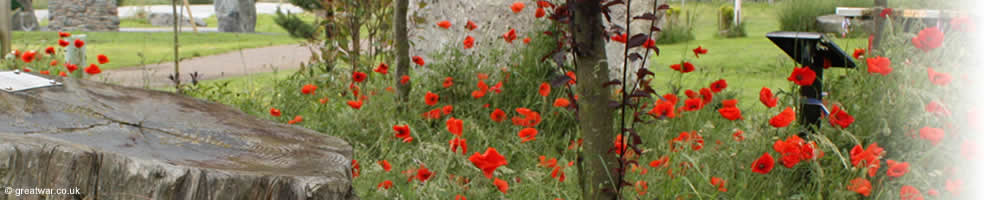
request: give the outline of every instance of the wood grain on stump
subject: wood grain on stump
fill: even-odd
[[[16,188],[80,188],[80,195],[7,195],[5,199],[356,199],[351,184],[352,147],[343,140],[299,127],[258,119],[227,106],[169,93],[70,79],[60,80],[64,85],[10,93],[0,91],[0,186]]]

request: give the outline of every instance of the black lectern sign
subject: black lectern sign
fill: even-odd
[[[812,85],[800,87],[800,95],[805,99],[800,106],[798,119],[801,124],[808,126],[810,131],[814,131],[820,124],[821,112],[828,112],[822,103],[823,94],[822,90],[823,70],[829,67],[856,68],[856,66],[849,56],[834,43],[828,40],[821,33],[805,32],[771,32],[766,35],[771,41],[802,66],[806,66],[816,73],[816,79]]]

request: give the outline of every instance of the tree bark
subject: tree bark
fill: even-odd
[[[394,11],[394,30],[395,42],[394,46],[396,53],[396,86],[398,93],[398,99],[402,102],[407,102],[410,89],[409,83],[403,83],[400,81],[403,76],[408,76],[410,64],[409,45],[407,34],[407,24],[408,0],[396,0]]]
[[[599,0],[583,0],[576,3],[573,15],[573,25],[572,32],[575,42],[577,65],[577,70],[580,93],[580,129],[584,142],[584,151],[581,155],[580,183],[584,199],[617,199],[615,184],[619,174],[613,172],[618,168],[617,157],[612,150],[615,137],[612,123],[614,114],[608,106],[610,102],[610,90],[602,85],[609,81],[609,73],[603,36],[603,22],[601,16],[601,5]]]

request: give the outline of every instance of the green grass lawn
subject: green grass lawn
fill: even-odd
[[[73,32],[73,34],[87,34],[87,44],[88,62],[96,63],[96,54],[106,54],[112,61],[101,68],[109,69],[170,61],[173,59],[173,34],[168,32],[154,33],[114,32]],[[180,45],[180,59],[218,54],[244,48],[251,48],[295,43],[300,41],[283,34],[247,34],[225,33],[181,33],[179,37]],[[41,50],[48,46],[57,46],[58,37],[56,32],[13,32],[13,49],[28,49]]]
[[[656,64],[650,68],[657,76],[666,77],[654,79],[654,83],[658,89],[663,90],[678,80],[682,80],[682,89],[691,89],[696,91],[701,88],[708,87],[710,83],[721,78],[727,79],[730,91],[738,91],[738,97],[741,102],[756,102],[760,89],[765,86],[773,90],[789,88],[790,83],[785,79],[797,64],[769,40],[764,35],[770,32],[779,30],[778,20],[773,8],[765,3],[752,3],[744,4],[744,20],[748,37],[738,38],[720,38],[715,36],[717,29],[717,17],[708,13],[715,13],[722,4],[687,3],[685,8],[677,4],[671,6],[687,10],[694,10],[693,13],[705,13],[695,18],[694,32],[696,40],[666,45],[658,45],[661,51],[659,55],[652,58]],[[867,40],[859,38],[835,38],[834,40],[846,53],[852,53],[853,49],[867,45]],[[697,70],[681,77],[679,73],[669,68],[669,65],[682,62],[682,60],[692,62]],[[708,54],[695,59],[692,50],[699,46],[708,49]],[[834,75],[843,73],[841,69],[827,70],[828,74]],[[755,107],[765,108],[759,104],[751,104]]]

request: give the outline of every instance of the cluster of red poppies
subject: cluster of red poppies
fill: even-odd
[[[39,73],[45,75],[50,75],[53,70],[58,72],[59,75],[65,77],[79,69],[77,65],[69,63],[64,63],[65,70],[53,69],[48,69],[59,65],[59,61],[56,57],[58,52],[56,50],[53,46],[49,46],[44,49],[44,56],[39,56],[37,52],[33,50],[26,51],[14,50],[11,54],[21,60],[24,64],[29,65],[33,62],[47,56],[52,59],[48,64],[48,66],[40,65],[35,65],[35,67],[31,67],[25,66],[19,68],[26,72],[32,72],[34,68]],[[84,68],[84,72],[90,75],[96,75],[102,72],[98,65],[101,64],[105,64],[109,62],[109,58],[103,54],[98,54],[96,58],[97,58],[98,64],[93,64],[90,64],[88,67]],[[69,46],[71,43],[63,39],[72,35],[71,33],[63,32],[58,32],[59,39],[57,43],[60,46],[65,48]],[[75,39],[72,44],[76,48],[84,48],[85,42],[79,39]]]

